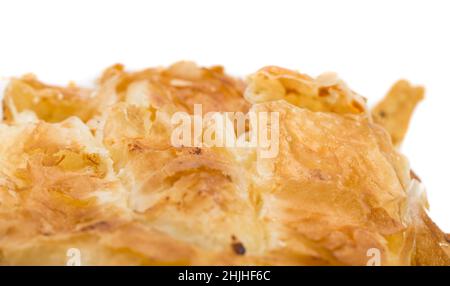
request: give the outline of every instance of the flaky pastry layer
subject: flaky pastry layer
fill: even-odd
[[[366,265],[369,259],[368,249],[379,249],[382,265],[450,265],[444,235],[426,216],[426,201],[419,182],[411,177],[408,162],[392,144],[392,132],[375,122],[362,97],[331,73],[314,78],[278,67],[265,67],[244,81],[227,76],[221,67],[201,68],[190,62],[179,62],[167,68],[154,68],[128,73],[121,64],[108,68],[99,79],[95,88],[57,87],[44,84],[31,75],[10,80],[3,101],[3,121],[0,128],[0,265],[66,265],[68,249],[76,248],[80,250],[83,265]],[[278,112],[280,116],[279,155],[273,158],[258,157],[258,148],[205,148],[173,147],[169,139],[173,128],[169,120],[176,111],[193,112],[194,104],[202,104],[203,111]],[[396,144],[405,134],[394,138]]]

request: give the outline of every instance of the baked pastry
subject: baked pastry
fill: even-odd
[[[371,112],[364,99],[333,74],[325,74],[315,78],[277,67],[264,67],[244,81],[226,75],[221,67],[203,68],[189,62],[179,62],[167,68],[152,68],[137,72],[126,72],[121,64],[110,67],[102,74],[94,88],[48,86],[30,75],[10,80],[4,93],[0,153],[0,265],[67,265],[69,249],[78,249],[82,265],[367,265],[373,250],[377,251],[382,265],[450,265],[449,246],[445,236],[426,214],[427,203],[423,186],[411,172],[406,158],[396,149],[404,135],[413,109],[421,95],[409,98],[409,90],[417,91],[401,81],[401,99],[410,102],[408,113],[392,106],[397,97],[395,87],[386,100]],[[278,155],[270,158],[259,157],[260,146],[249,148],[174,146],[170,140],[174,129],[171,119],[178,111],[194,115],[194,104],[201,104],[204,112],[277,112],[279,116]],[[250,131],[247,127],[239,136]]]

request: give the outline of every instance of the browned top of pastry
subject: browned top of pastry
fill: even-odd
[[[395,148],[387,131],[373,121],[364,100],[332,73],[315,78],[276,67],[263,68],[244,82],[226,75],[221,67],[202,68],[188,62],[179,62],[167,68],[154,68],[129,73],[119,64],[105,70],[94,88],[88,89],[71,86],[64,88],[45,85],[30,76],[12,80],[6,91],[3,103],[5,119],[0,125],[0,244],[0,264],[66,264],[66,249],[77,248],[81,250],[83,264],[108,265],[268,264],[273,265],[365,265],[370,258],[369,249],[379,250],[382,265],[408,265],[419,259],[413,259],[419,210],[424,208],[426,200],[409,198],[412,186],[408,162]],[[204,111],[279,112],[279,154],[273,158],[260,158],[257,148],[207,148],[175,147],[169,142],[173,128],[170,117],[177,111],[192,113],[194,104],[202,104]]]

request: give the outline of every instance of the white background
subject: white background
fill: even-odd
[[[442,228],[450,233],[450,193],[449,180],[450,140],[448,124],[450,120],[450,1],[441,0],[413,1],[343,1],[230,1],[91,1],[2,1],[0,3],[0,76],[17,76],[29,72],[36,73],[43,81],[64,84],[71,80],[83,83],[99,74],[103,68],[119,61],[131,69],[157,65],[166,65],[181,59],[193,60],[203,65],[222,64],[234,75],[246,75],[265,65],[279,65],[313,75],[326,71],[336,71],[355,90],[369,99],[372,104],[384,94],[392,83],[402,77],[427,87],[427,97],[417,110],[408,136],[403,145],[403,152],[410,158],[411,164],[427,186],[432,216]]]

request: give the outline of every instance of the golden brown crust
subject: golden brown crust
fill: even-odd
[[[405,80],[401,80],[394,84],[386,96],[373,108],[372,113],[375,122],[383,126],[390,134],[394,145],[399,146],[405,137],[413,112],[416,106],[424,97],[424,88],[420,86],[415,87]]]
[[[223,68],[219,66],[208,68],[202,68],[191,62],[177,62],[166,69],[160,68],[150,68],[137,72],[127,73],[121,65],[115,65],[106,70],[100,79],[100,83],[104,84],[113,81],[115,85],[115,91],[119,100],[134,104],[137,99],[132,96],[140,92],[148,95],[145,103],[139,102],[141,104],[147,104],[156,109],[161,108],[166,105],[174,105],[179,110],[187,111],[192,113],[194,104],[202,104],[204,112],[215,111],[248,111],[249,105],[242,97],[245,87],[244,83],[239,79],[233,78],[224,74]]]
[[[379,249],[383,265],[442,264],[449,263],[436,245],[445,238],[425,215],[417,216],[424,203],[409,196],[411,186],[410,171],[406,159],[396,151],[387,132],[380,126],[373,123],[364,101],[334,76],[326,75],[316,79],[280,68],[269,67],[256,72],[245,84],[224,74],[220,67],[202,68],[188,62],[180,62],[166,69],[154,68],[128,74],[121,65],[112,66],[105,71],[90,95],[84,97],[85,89],[51,87],[24,79],[12,81],[4,101],[7,112],[6,120],[0,124],[0,137],[5,139],[0,148],[0,265],[63,265],[67,263],[67,250],[73,248],[81,250],[83,265],[367,265],[369,249]],[[280,152],[276,158],[260,158],[257,149],[172,147],[170,116],[178,111],[191,112],[195,103],[203,104],[203,111],[229,111],[278,112],[280,116]],[[45,112],[29,98],[45,96],[59,91],[63,96],[51,96],[51,113]],[[25,97],[28,105],[16,106],[23,99],[24,89],[30,91],[31,97]],[[428,257],[424,254],[427,249],[434,249]],[[75,101],[89,108],[84,110]],[[68,111],[62,106],[74,107]]]
[[[445,235],[433,222],[428,216],[425,211],[422,210],[419,221],[416,225],[416,250],[413,259],[413,264],[417,265],[440,266],[446,266],[450,265],[450,243],[446,240]]]
[[[11,79],[9,84],[5,91],[4,97],[3,114],[5,122],[14,122],[14,116],[23,111],[30,110],[34,112],[37,117],[48,122],[56,122],[61,121],[71,116],[76,116],[85,121],[89,119],[95,112],[95,107],[90,105],[90,98],[91,90],[84,88],[80,88],[72,84],[66,87],[61,87],[46,85],[37,80],[35,76],[30,74],[18,79]]]
[[[428,203],[424,191],[424,186],[417,181],[413,180],[409,195],[409,210],[410,218],[413,222],[415,237],[415,246],[412,259],[413,265],[425,265],[432,266],[439,265],[441,266],[450,265],[450,254],[449,256],[450,243],[446,240],[446,236],[430,218],[427,213]]]
[[[249,77],[248,84],[245,94],[246,99],[252,103],[258,103],[283,99],[296,106],[306,108],[313,111],[323,111],[341,113],[353,113],[357,114],[366,112],[365,99],[360,96],[349,89],[347,85],[334,74],[330,73],[324,74],[314,79],[307,75],[302,74],[289,70],[273,66],[269,66],[262,69]]]

